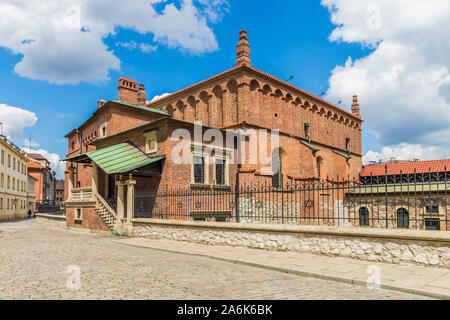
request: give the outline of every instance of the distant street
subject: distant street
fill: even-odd
[[[423,297],[387,290],[370,290],[365,287],[304,277],[208,259],[135,247],[112,242],[113,236],[92,234],[84,232],[67,231],[32,220],[25,220],[12,222],[0,223],[0,299],[390,299],[423,299]],[[78,269],[81,274],[77,283],[77,275]]]

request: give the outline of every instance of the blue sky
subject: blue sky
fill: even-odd
[[[83,30],[82,38],[101,28],[101,34],[87,40],[71,34],[63,35],[56,30],[54,37],[45,37],[34,29],[55,28],[50,26],[16,24],[28,37],[6,38],[2,41],[2,32],[8,31],[0,22],[0,113],[1,121],[8,123],[8,112],[2,112],[2,105],[21,109],[35,113],[37,120],[33,126],[33,117],[11,124],[8,132],[19,146],[31,135],[35,150],[43,150],[63,158],[68,150],[64,135],[85,121],[95,109],[97,99],[117,99],[117,80],[121,75],[145,84],[148,97],[173,92],[233,67],[239,30],[243,28],[248,31],[253,66],[282,79],[294,78],[291,83],[314,94],[327,93],[327,99],[333,103],[343,100],[342,107],[349,109],[352,94],[359,94],[366,129],[363,133],[363,152],[368,153],[368,160],[390,156],[397,151],[403,157],[420,157],[430,153],[428,141],[437,139],[426,137],[434,132],[420,132],[415,139],[408,139],[416,133],[409,131],[412,123],[420,119],[436,126],[441,131],[449,127],[435,119],[424,119],[419,112],[412,112],[405,126],[398,130],[398,139],[392,136],[395,129],[378,126],[379,121],[386,121],[376,109],[381,105],[386,106],[386,113],[396,109],[397,103],[393,103],[394,92],[380,101],[380,94],[372,90],[380,74],[390,74],[397,64],[392,66],[389,59],[397,59],[397,52],[381,47],[387,43],[398,44],[397,38],[383,32],[383,26],[376,26],[364,31],[355,20],[355,8],[351,9],[345,0],[305,1],[249,1],[199,0],[191,5],[194,14],[185,14],[179,1],[155,2],[153,16],[163,17],[152,26],[140,24],[130,27],[124,17],[127,13],[115,15],[113,0],[109,9],[111,20],[97,26],[82,16],[98,12],[108,13],[100,0],[97,7],[80,10],[81,17],[93,30]],[[373,16],[369,2],[359,8],[363,26]],[[90,59],[98,65],[105,61],[105,67],[93,75]],[[389,21],[385,13],[393,10],[380,4],[381,21]],[[440,100],[447,94],[446,72],[439,83],[443,88]],[[197,45],[192,45],[182,33],[186,26],[192,27],[189,35]],[[30,12],[39,15],[39,11],[32,7],[21,7],[25,15]],[[174,5],[173,15],[164,11],[168,4]],[[399,91],[406,87],[407,80],[401,80]],[[138,47],[141,42],[147,45],[146,53]],[[448,58],[443,58],[439,68],[448,64]],[[445,139],[436,143],[436,148],[447,143]],[[98,56],[89,56],[90,50],[99,52]],[[69,5],[61,2],[65,13],[72,14],[64,6]],[[396,72],[404,72],[411,66],[406,63],[406,67]],[[1,0],[0,7],[7,5],[9,1]],[[397,120],[403,114],[394,114],[393,121]],[[175,23],[182,30],[172,30]],[[387,50],[390,55],[378,57]],[[433,154],[438,158],[445,155]],[[408,43],[399,43],[407,47]],[[383,93],[387,89],[379,88]],[[392,149],[381,149],[387,146]]]

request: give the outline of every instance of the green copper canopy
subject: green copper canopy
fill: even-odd
[[[126,142],[86,153],[86,156],[90,158],[94,162],[107,174],[126,173],[161,160],[165,158],[165,156],[151,158],[138,148],[130,143]]]

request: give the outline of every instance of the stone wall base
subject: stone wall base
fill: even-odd
[[[66,217],[62,215],[56,215],[58,216],[52,215],[40,214],[36,214],[36,221],[40,223],[44,223],[50,225],[55,226],[59,228],[66,229]]]
[[[27,218],[28,216],[28,214],[26,213],[16,213],[12,214],[6,214],[0,215],[0,221],[9,220],[18,219]]]
[[[363,260],[397,264],[414,264],[446,268],[450,268],[450,243],[445,241],[423,241],[411,239],[385,238],[372,236],[332,235],[318,231],[314,233],[296,232],[277,232],[250,230],[243,228],[223,228],[217,227],[211,228],[161,223],[145,223],[141,221],[133,223],[132,237],[142,237],[159,240],[168,240],[183,241],[211,245],[219,245],[238,246],[268,250],[288,251],[340,257],[346,257]]]

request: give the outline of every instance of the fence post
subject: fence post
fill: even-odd
[[[235,202],[236,218],[236,222],[239,223],[240,222],[239,197],[239,172],[241,168],[241,137],[239,129],[238,128],[237,139],[237,157],[236,155],[237,165],[236,177],[235,186]]]
[[[385,166],[385,210],[386,210],[385,214],[385,218],[386,228],[388,228],[388,186],[387,169],[387,163]],[[395,186],[394,187],[395,189]]]
[[[239,223],[240,221],[240,216],[239,218],[240,213],[239,206],[239,166],[238,164],[238,169],[236,173],[236,177],[235,192],[235,202],[236,218],[236,222]]]

